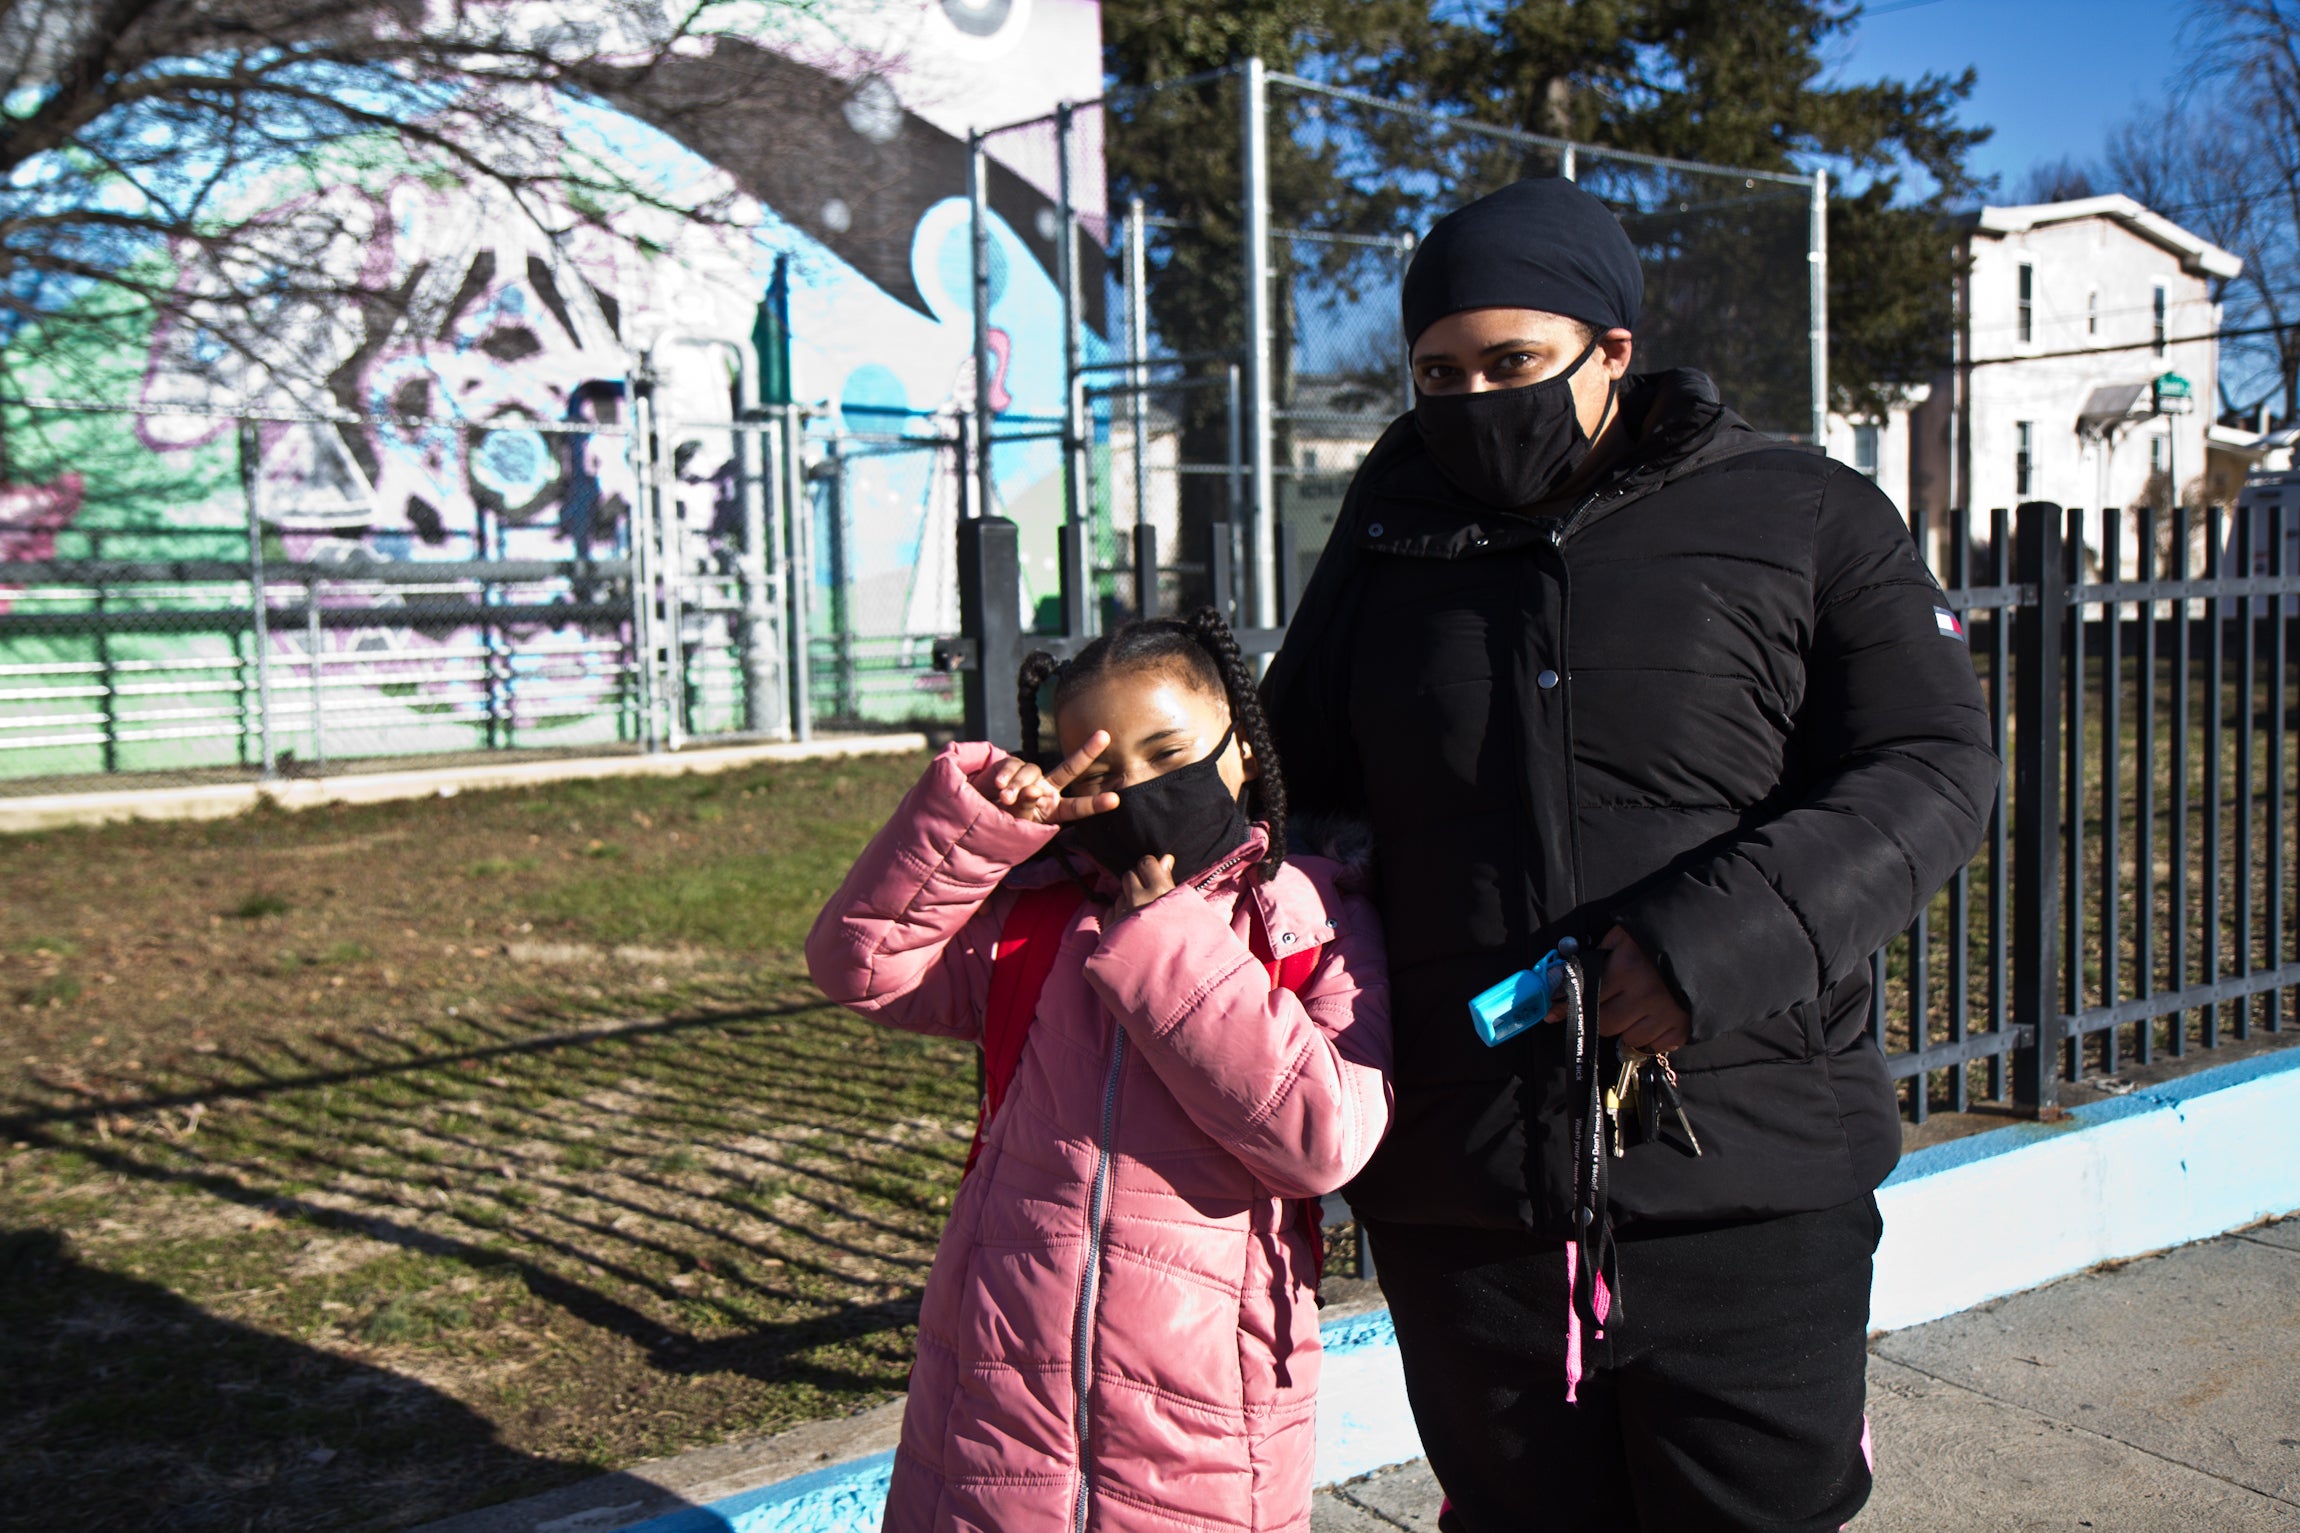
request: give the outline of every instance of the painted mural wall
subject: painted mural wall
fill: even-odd
[[[361,568],[438,561],[614,557],[625,550],[636,483],[625,436],[634,367],[652,361],[658,417],[674,432],[672,489],[697,567],[730,568],[740,531],[729,432],[677,427],[729,419],[730,363],[713,338],[755,337],[770,353],[769,384],[809,408],[815,633],[860,638],[905,661],[862,709],[886,718],[950,707],[945,681],[908,662],[905,643],[957,628],[951,537],[960,504],[957,455],[940,443],[973,406],[965,136],[1099,93],[1099,17],[1093,0],[844,0],[769,39],[715,35],[666,63],[665,92],[741,67],[778,83],[751,106],[665,131],[645,110],[549,101],[570,150],[612,164],[669,199],[715,200],[732,214],[709,222],[636,214],[608,235],[551,237],[507,201],[374,152],[240,187],[248,214],[323,198],[346,234],[325,258],[356,268],[364,284],[420,298],[390,310],[283,314],[266,335],[308,385],[282,393],[265,358],[226,354],[190,327],[152,324],[104,349],[49,347],[19,332],[6,359],[15,396],[133,406],[124,413],[4,405],[10,482],[0,483],[0,775],[242,761],[248,636],[116,621],[101,636],[55,621],[75,599],[8,579],[6,565],[50,559],[244,559],[252,494],[269,558]],[[518,622],[431,632],[333,617],[316,631],[332,710],[360,723],[339,736],[336,753],[596,742],[629,731],[614,702],[615,636],[595,615],[558,625],[526,604]],[[1011,140],[992,177],[994,409],[1015,422],[1058,417],[1063,395],[1052,158],[1028,135]],[[1002,509],[1023,523],[1028,572],[1049,583],[1062,498],[1054,444],[1015,443],[996,458]],[[181,703],[182,728],[142,727],[130,744],[99,750],[86,723],[94,687]],[[430,679],[442,654],[494,667],[510,697],[485,721]],[[358,414],[359,425],[273,420],[252,429],[197,410],[237,400]],[[1074,159],[1073,203],[1097,222],[1104,211],[1097,145]],[[313,639],[300,629],[271,637],[291,685]],[[704,648],[732,643],[724,622],[689,636]],[[209,598],[187,590],[143,604],[181,609]],[[585,601],[580,582],[543,600]]]

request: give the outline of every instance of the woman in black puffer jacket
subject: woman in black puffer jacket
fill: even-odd
[[[1899,1156],[1895,1093],[1866,1027],[1869,954],[1906,924],[1979,843],[1999,774],[1968,650],[1892,504],[1860,473],[1742,423],[1699,372],[1629,375],[1642,277],[1613,216],[1568,182],[1521,182],[1443,220],[1418,252],[1404,295],[1420,398],[1363,463],[1266,688],[1296,805],[1371,821],[1391,967],[1398,1104],[1390,1137],[1348,1194],[1372,1234],[1426,1448],[1451,1498],[1445,1528],[1835,1529],[1860,1508],[1869,1486],[1862,1394],[1869,1266],[1879,1227],[1872,1193]],[[1467,1000],[1568,938],[1603,951],[1601,1080],[1613,1081],[1623,1045],[1668,1055],[1700,1153],[1673,1124],[1604,1158],[1604,1227],[1585,1232],[1598,1258],[1569,1290],[1587,1085],[1575,1083],[1567,1028],[1542,1026],[1489,1050],[1470,1028]]]

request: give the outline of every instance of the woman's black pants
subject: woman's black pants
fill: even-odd
[[[1602,1340],[1587,1337],[1577,1403],[1566,1402],[1567,1261],[1562,1248],[1513,1232],[1368,1222],[1374,1257],[1399,1341],[1411,1404],[1426,1453],[1451,1505],[1439,1524],[1448,1533],[1832,1533],[1866,1502],[1871,1483],[1864,1400],[1870,1267],[1882,1225],[1873,1197],[1832,1208],[1748,1223],[1634,1225],[1619,1238],[1619,1284]]]

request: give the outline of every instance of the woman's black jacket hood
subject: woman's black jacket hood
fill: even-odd
[[[1831,1206],[1871,1191],[1898,1159],[1895,1091],[1867,1028],[1869,955],[1906,924],[1979,844],[1999,778],[1978,683],[1897,510],[1866,478],[1814,451],[1761,436],[1721,404],[1707,377],[1685,370],[1630,379],[1622,400],[1635,439],[1589,490],[1521,513],[1493,512],[1451,490],[1405,418],[1391,427],[1361,466],[1264,688],[1293,802],[1302,811],[1363,815],[1373,827],[1391,959],[1398,1115],[1387,1143],[1349,1193],[1369,1218],[1567,1232],[1572,1093],[1560,1029],[1540,1028],[1494,1051],[1475,1041],[1466,1000],[1571,934],[1589,942],[1617,923],[1638,938],[1693,1015],[1694,1041],[1674,1056],[1704,1156],[1643,1144],[1613,1164],[1612,1204],[1628,1220],[1759,1217]]]

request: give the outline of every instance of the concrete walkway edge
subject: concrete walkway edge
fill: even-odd
[[[929,743],[923,733],[907,732],[701,748],[648,754],[476,763],[451,767],[175,787],[107,790],[0,798],[0,834],[129,821],[227,818],[252,810],[265,801],[291,812],[334,803],[376,803],[590,779],[719,773],[765,763],[826,759],[868,754],[923,752]]]

